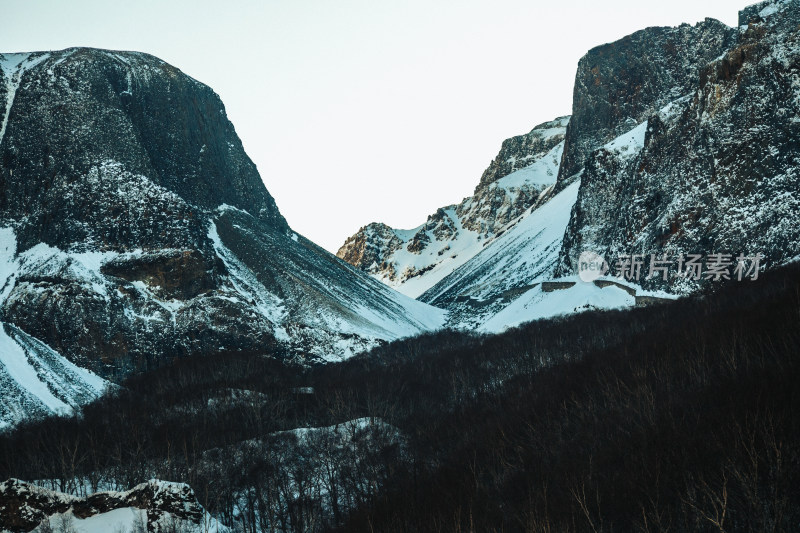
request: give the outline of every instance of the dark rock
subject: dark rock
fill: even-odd
[[[575,79],[572,117],[567,129],[563,159],[559,172],[557,191],[562,189],[570,179],[582,169],[591,152],[637,125],[666,104],[693,91],[697,84],[702,67],[731,47],[735,41],[736,31],[713,18],[692,26],[686,24],[676,27],[652,27],[636,32],[618,41],[593,48],[579,62]]]
[[[578,253],[586,248],[602,253],[610,260],[618,254],[667,254],[673,258],[687,253],[763,255],[762,267],[773,267],[800,257],[800,226],[796,223],[800,202],[800,104],[798,74],[800,70],[800,10],[797,2],[765,2],[742,11],[742,20],[750,21],[727,52],[703,67],[689,96],[676,102],[668,109],[650,116],[643,150],[627,164],[602,150],[590,156],[562,251],[559,273],[573,272]],[[708,282],[705,278],[697,282],[675,276],[675,270],[666,283],[659,276],[644,282],[645,287],[666,288],[678,292],[691,292]]]
[[[206,293],[214,289],[219,282],[214,276],[221,267],[216,262],[210,263],[198,250],[175,250],[137,256],[129,258],[124,257],[112,260],[102,265],[101,272],[106,275],[116,277],[130,282],[142,281],[161,296],[170,299],[188,300],[202,293]]]

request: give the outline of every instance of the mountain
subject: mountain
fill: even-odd
[[[484,172],[472,196],[464,199],[458,204],[440,208],[421,225],[410,230],[393,229],[383,223],[372,223],[363,227],[346,241],[338,251],[337,256],[404,294],[416,298],[478,253],[484,247],[516,222],[520,215],[539,200],[545,190],[555,183],[562,154],[569,117],[561,117],[537,126],[527,134],[508,139],[503,142],[499,153]]]
[[[364,275],[291,230],[245,152],[218,96],[208,87],[155,57],[139,53],[76,48],[61,51],[0,55],[0,192],[0,319],[0,346],[4,346],[0,376],[3,409],[0,418],[7,423],[29,414],[77,405],[131,372],[157,366],[170,359],[232,350],[277,354],[303,361],[339,360],[378,343],[439,327],[444,312],[403,296]]]
[[[618,156],[603,150],[591,155],[581,182],[581,191],[570,221],[557,273],[566,274],[574,270],[580,250],[592,249],[610,258],[623,254],[665,254],[715,253],[728,254],[735,263],[739,253],[749,257],[762,254],[762,265],[770,269],[800,257],[800,233],[797,215],[800,204],[800,47],[800,2],[779,0],[757,4],[740,12],[739,27],[734,44],[703,67],[692,90],[646,118],[642,151],[630,165],[620,164]],[[693,292],[707,282],[671,276],[666,281],[659,276],[643,283],[679,293]]]
[[[699,291],[710,284],[709,276],[696,281],[678,274],[679,257],[700,253],[706,273],[713,262],[709,255],[723,254],[732,277],[740,256],[746,269],[756,269],[755,255],[762,254],[761,269],[775,267],[800,257],[800,238],[796,223],[800,132],[798,128],[798,1],[772,0],[743,9],[738,28],[730,28],[713,19],[673,28],[651,27],[589,51],[579,62],[575,80],[572,113],[558,147],[561,154],[555,182],[480,245],[472,255],[430,279],[436,283],[417,283],[387,276],[380,260],[385,260],[390,274],[403,264],[411,264],[402,232],[370,225],[340,249],[339,255],[391,285],[408,284],[416,290],[405,292],[449,312],[448,327],[497,331],[529,320],[590,309],[627,306]],[[613,267],[622,256],[640,253],[645,263],[642,278],[626,280],[608,276],[594,284],[581,283],[576,275],[580,253],[593,250]],[[650,254],[671,259],[667,281],[660,277],[647,278]],[[457,228],[466,222],[456,214],[450,225]],[[437,249],[447,248],[449,236],[445,235]]]

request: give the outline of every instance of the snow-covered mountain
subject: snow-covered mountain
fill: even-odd
[[[589,309],[625,306],[697,290],[709,281],[690,282],[673,268],[666,283],[660,276],[635,283],[605,277],[594,284],[580,282],[576,275],[578,255],[585,250],[599,253],[609,261],[626,254],[678,256],[691,253],[763,254],[767,269],[800,257],[800,232],[796,215],[800,150],[800,86],[798,82],[798,0],[769,0],[742,10],[738,29],[713,20],[671,28],[648,28],[612,43],[594,48],[578,63],[571,116],[561,143],[556,182],[482,243],[470,257],[432,279],[436,283],[412,285],[408,279],[390,277],[400,263],[420,268],[407,259],[416,246],[401,233],[384,226],[370,226],[348,241],[340,255],[387,283],[414,288],[406,293],[449,311],[448,326],[496,331],[533,319]],[[465,220],[450,215],[451,226],[458,228]],[[437,249],[447,248],[449,237],[446,233]],[[370,227],[382,238],[370,238]]]
[[[507,140],[470,197],[436,212],[420,227],[403,231],[372,223],[349,239],[338,253],[350,266],[291,230],[268,193],[212,90],[150,55],[78,48],[56,52],[0,55],[0,423],[10,424],[30,414],[68,410],[92,398],[121,377],[177,357],[227,351],[270,352],[305,361],[335,361],[391,339],[445,326],[496,331],[527,320],[595,308],[616,307],[697,290],[708,280],[692,283],[672,272],[667,281],[655,278],[636,284],[606,278],[589,285],[575,277],[578,254],[589,249],[611,260],[618,254],[761,253],[767,268],[800,258],[800,227],[797,223],[800,157],[800,0],[769,0],[742,10],[738,29],[711,20],[675,28],[650,28],[590,51],[578,64],[571,116],[537,126],[528,134]]]
[[[0,422],[12,423],[23,414],[62,410],[96,396],[111,381],[172,359],[229,350],[279,354],[305,361],[338,360],[382,342],[440,327],[445,312],[396,293],[293,232],[281,215],[226,116],[222,103],[211,89],[156,58],[145,54],[77,48],[60,51],[0,55],[0,160],[0,319],[3,323],[0,339]]]
[[[559,281],[566,284],[575,283],[575,287],[561,287],[556,291],[546,290],[546,283],[554,281],[556,269],[573,208],[579,196],[580,176],[541,205],[535,205],[521,215],[507,230],[473,258],[422,295],[421,300],[450,310],[449,326],[497,332],[525,321],[593,308],[621,307],[634,304],[636,288],[628,284],[624,287],[616,283],[602,288],[592,284],[577,283],[577,277],[570,272],[559,277]],[[604,146],[601,150],[617,154],[620,159],[633,162],[644,144],[645,122]]]
[[[517,220],[519,216],[538,201],[544,191],[555,183],[564,145],[563,140],[570,117],[561,117],[537,126],[529,133],[505,140],[499,153],[484,172],[472,196],[465,198],[458,204],[441,208],[431,215],[424,224],[409,230],[393,229],[382,223],[371,223],[349,238],[339,250],[337,256],[404,294],[416,298],[474,256]]]

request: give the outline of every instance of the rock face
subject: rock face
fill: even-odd
[[[6,127],[0,143],[1,210],[6,217],[19,221],[17,239],[23,250],[41,242],[53,246],[98,244],[110,249],[126,249],[140,244],[141,233],[150,231],[151,247],[165,247],[182,238],[190,246],[204,236],[190,233],[197,208],[213,209],[223,203],[245,210],[279,230],[288,227],[262,182],[252,161],[247,157],[217,95],[209,88],[154,57],[145,54],[106,52],[89,49],[74,49],[53,53],[11,54],[4,56],[0,85],[11,86],[14,93],[0,112]],[[121,196],[114,188],[122,181],[131,189]]]
[[[464,199],[461,203],[441,208],[429,216],[425,224],[410,230],[398,230],[381,223],[368,224],[347,240],[337,253],[338,257],[403,293],[416,298],[459,266],[465,263],[538,201],[542,194],[556,179],[569,117],[562,117],[536,126],[530,133],[505,140],[498,155],[484,172],[472,196]]]
[[[439,326],[443,313],[395,293],[291,231],[238,139],[219,98],[211,89],[151,55],[80,48],[57,52],[0,55],[0,318],[60,354],[65,361],[112,381],[179,356],[201,355],[227,349],[278,354],[307,361],[340,359],[381,342]],[[34,383],[16,381],[20,388],[53,391],[50,382],[33,369]],[[0,335],[0,343],[15,340]]]
[[[800,1],[772,0],[743,9],[738,28],[729,28],[714,20],[672,28],[648,28],[623,39],[591,50],[579,63],[574,92],[573,113],[566,130],[557,181],[512,222],[488,240],[465,261],[424,289],[418,299],[449,310],[448,326],[495,331],[522,321],[590,308],[632,305],[633,300],[624,288],[610,294],[610,285],[577,284],[560,291],[543,291],[543,285],[561,277],[575,279],[578,255],[589,249],[611,261],[626,254],[666,254],[674,260],[666,281],[659,277],[641,280],[640,287],[629,287],[638,301],[697,291],[710,282],[706,278],[696,282],[677,275],[677,257],[683,254],[731,254],[734,264],[737,256],[763,254],[762,267],[776,266],[800,257],[800,235],[797,223],[800,157],[800,36]],[[485,177],[501,166],[492,164]]]
[[[191,488],[186,484],[170,483],[154,480],[141,484],[125,492],[100,492],[81,498],[49,490],[15,479],[11,479],[0,483],[0,530],[15,533],[26,533],[31,531],[43,521],[55,515],[66,514],[77,520],[84,520],[121,509],[132,509],[144,511],[142,520],[148,531],[168,531],[166,527],[173,518],[193,524],[201,524],[206,514]]]
[[[686,24],[674,28],[654,27],[639,31],[616,42],[599,46],[591,50],[579,61],[573,93],[573,114],[566,136],[563,160],[559,172],[559,191],[569,179],[580,171],[591,153],[642,122],[651,114],[670,102],[693,91],[699,79],[701,68],[727,50],[735,41],[735,30],[714,19],[707,19],[693,26]]]
[[[776,266],[800,256],[800,231],[796,222],[800,196],[800,3],[793,0],[760,3],[741,12],[737,40],[726,52],[703,67],[692,92],[648,117],[642,150],[628,165],[607,150],[596,151],[589,159],[582,180],[581,189],[564,242],[559,273],[572,272],[581,249],[592,249],[610,258],[623,254],[656,254],[723,253],[734,256],[762,254],[764,267]],[[666,282],[657,276],[644,285],[690,293],[705,281],[698,282],[671,275]]]

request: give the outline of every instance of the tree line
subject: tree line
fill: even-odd
[[[785,267],[753,282],[731,283],[713,292],[663,305],[620,311],[593,312],[530,323],[494,337],[446,330],[394,342],[340,364],[306,367],[292,364],[280,353],[222,353],[202,358],[177,358],[166,367],[133,377],[74,417],[32,421],[0,436],[0,476],[40,481],[57,490],[79,493],[105,488],[126,489],[153,477],[190,483],[204,506],[235,531],[596,531],[792,531],[800,522],[800,423],[795,415],[800,407],[800,267]],[[363,418],[373,423],[349,427],[343,422]],[[286,431],[327,426],[326,431]]]

